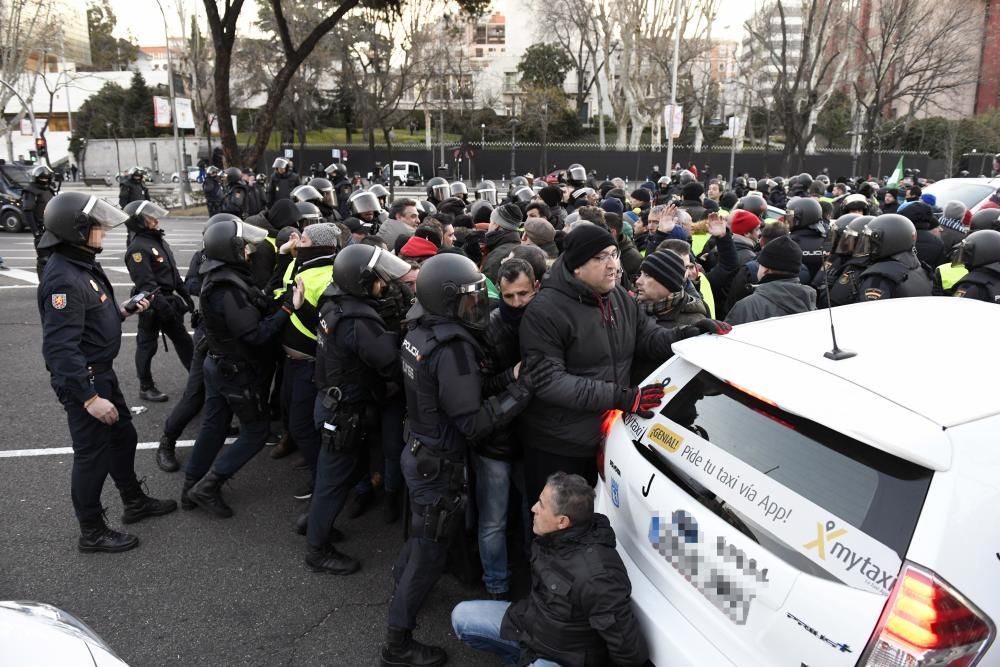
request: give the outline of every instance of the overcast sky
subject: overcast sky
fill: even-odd
[[[110,0],[118,21],[116,34],[124,37],[130,33],[140,45],[147,46],[161,45],[165,44],[163,20],[156,6],[156,0]],[[742,25],[757,3],[744,0],[721,0],[720,17],[714,30],[714,35],[736,39],[742,35]],[[167,26],[171,37],[178,37],[187,32],[181,30],[177,7],[182,7],[187,17],[193,11],[197,11],[203,30],[207,33],[205,14],[202,0],[160,0],[167,19]],[[257,12],[257,0],[246,0],[240,19],[241,30],[248,31]]]

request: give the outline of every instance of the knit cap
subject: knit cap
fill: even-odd
[[[795,275],[799,274],[802,261],[802,251],[799,245],[788,235],[783,235],[769,241],[759,253],[757,260],[760,265],[771,270]]]
[[[489,217],[490,223],[495,224],[503,229],[511,231],[516,231],[523,221],[523,216],[520,208],[514,204],[505,204],[493,209]]]
[[[608,247],[617,245],[609,232],[602,227],[592,224],[578,223],[566,237],[564,244],[563,260],[566,267],[570,272],[581,266]]]
[[[640,267],[642,271],[673,293],[682,292],[685,282],[685,269],[683,260],[673,252],[660,250],[647,255]]]

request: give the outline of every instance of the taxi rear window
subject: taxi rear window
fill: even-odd
[[[931,479],[931,471],[878,450],[830,429],[792,414],[732,386],[703,371],[682,387],[661,411],[662,415],[736,457],[790,490],[841,518],[905,558]]]

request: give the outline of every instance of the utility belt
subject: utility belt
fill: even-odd
[[[449,492],[458,492],[464,489],[466,484],[465,475],[465,461],[458,461],[445,457],[424,444],[416,438],[412,438],[409,443],[409,450],[416,462],[416,470],[424,481],[445,480]]]

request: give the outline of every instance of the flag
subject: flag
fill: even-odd
[[[887,187],[891,187],[893,188],[898,186],[903,177],[903,159],[901,155],[894,171],[887,182]]]

